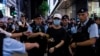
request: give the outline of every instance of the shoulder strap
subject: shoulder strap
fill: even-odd
[[[86,25],[86,29],[88,29],[91,25],[92,24],[96,23],[90,18]]]

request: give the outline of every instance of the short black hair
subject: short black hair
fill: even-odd
[[[12,20],[12,18],[8,18],[8,20]]]
[[[42,17],[41,14],[36,14],[35,13],[34,18]]]
[[[95,22],[96,20],[100,20],[100,17],[94,17]]]
[[[62,21],[64,19],[68,19],[69,21],[69,16],[68,15],[64,15],[63,17],[62,15]]]

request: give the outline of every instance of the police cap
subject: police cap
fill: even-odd
[[[65,19],[69,19],[69,16],[68,15],[64,15],[63,17],[62,15],[62,20]]]
[[[80,13],[88,12],[88,9],[86,8],[82,8],[78,10],[77,13],[77,14]]]

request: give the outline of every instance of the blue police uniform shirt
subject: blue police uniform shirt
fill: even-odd
[[[72,26],[71,29],[71,33],[74,33],[72,34],[77,33],[77,26]]]
[[[29,24],[28,27],[27,31],[29,32],[32,32],[32,28]]]
[[[29,24],[28,29],[27,31],[32,32],[32,28],[33,29]],[[45,27],[45,34],[47,32],[48,26],[48,25],[43,26]],[[40,26],[36,27],[39,28],[39,27]]]
[[[98,38],[99,37],[98,28],[97,24],[95,23],[91,25],[88,29],[89,37],[92,38],[96,38],[94,37]],[[86,25],[89,20],[89,17],[88,19],[81,25]]]
[[[12,54],[16,52],[17,53],[22,53],[22,54],[26,53],[25,46],[24,44],[19,41],[16,40],[9,37],[5,38],[4,37],[3,48],[3,56],[12,56]]]

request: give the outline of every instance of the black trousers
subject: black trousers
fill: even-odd
[[[45,52],[39,49],[35,48],[27,51],[28,52],[28,56],[44,56],[44,54]]]
[[[65,56],[64,53],[61,52],[61,51],[57,51],[53,53],[48,53],[48,56]]]
[[[64,49],[60,48],[56,49],[53,53],[49,53],[49,50],[48,52],[48,56],[66,56]]]
[[[98,40],[97,38],[96,45],[95,44],[96,47],[96,56],[100,56],[100,36]]]
[[[74,56],[95,56],[95,48],[90,46],[86,46],[88,47],[78,47],[75,49],[75,53]]]

